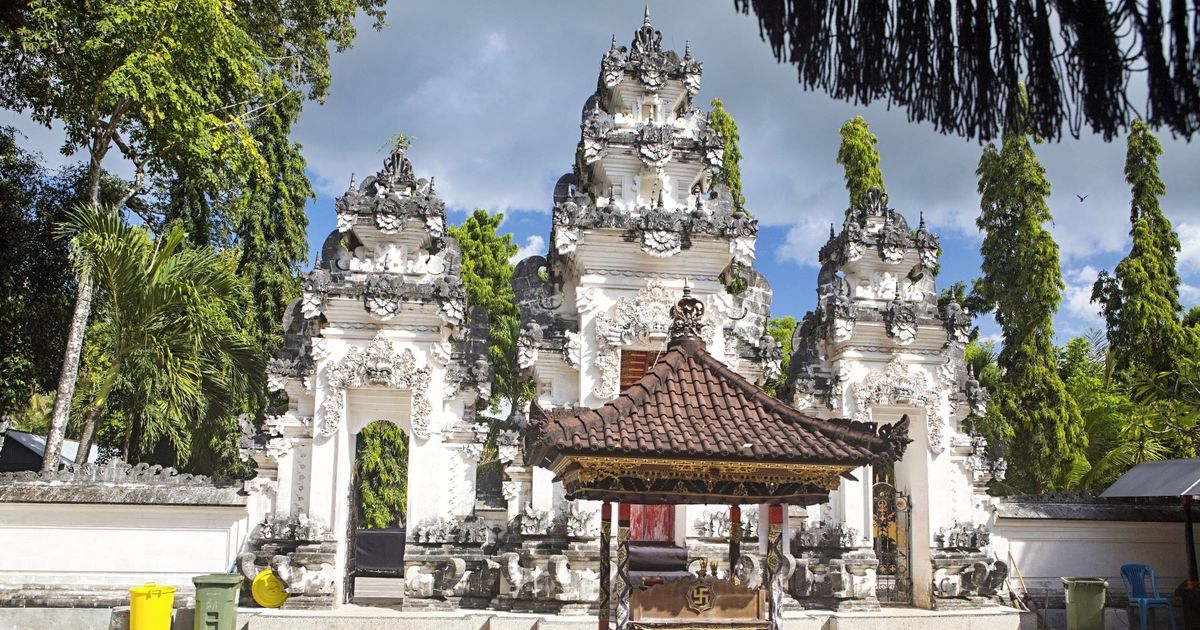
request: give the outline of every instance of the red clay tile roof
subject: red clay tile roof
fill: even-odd
[[[600,408],[546,412],[536,402],[531,406],[529,426],[525,438],[526,462],[547,467],[561,454],[681,458],[862,465],[899,460],[907,443],[907,419],[876,429],[875,424],[841,420],[825,420],[808,416],[766,393],[707,353],[703,340],[688,338],[674,340],[646,376]]]

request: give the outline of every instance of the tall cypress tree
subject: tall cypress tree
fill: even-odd
[[[875,147],[878,139],[870,130],[867,121],[860,115],[844,123],[840,130],[841,142],[835,162],[844,167],[844,177],[850,203],[849,208],[858,208],[865,193],[873,187],[886,191],[880,166],[880,157]]]
[[[1052,219],[1046,200],[1051,187],[1036,156],[1023,120],[1018,120],[1012,131],[1005,134],[1000,149],[991,143],[986,145],[977,170],[982,209],[976,225],[985,233],[981,249],[983,276],[974,287],[981,300],[995,307],[995,317],[1002,330],[1004,345],[998,357],[1004,384],[992,401],[1012,427],[1013,438],[1009,452],[1009,481],[1018,491],[1051,491],[1065,486],[1074,467],[1085,464],[1086,437],[1080,413],[1058,373],[1052,323],[1065,285],[1061,276],[1058,247],[1044,225]]]
[[[500,235],[498,231],[504,218],[503,214],[490,214],[484,209],[478,208],[459,226],[450,227],[449,232],[459,244],[463,256],[462,277],[469,305],[483,306],[489,317],[489,348],[494,380],[492,403],[506,399],[514,401],[522,397],[522,387],[515,360],[515,344],[517,339],[520,317],[511,283],[514,266],[508,261],[519,249],[509,234]]]
[[[253,319],[255,332],[262,347],[269,353],[275,352],[281,340],[283,312],[288,302],[299,294],[298,275],[307,255],[305,204],[315,195],[304,171],[306,164],[299,144],[290,140],[290,132],[301,111],[301,94],[288,91],[278,76],[272,78],[263,100],[276,103],[255,120],[252,131],[267,168],[260,173],[252,174],[244,191],[236,233],[241,251],[238,272],[249,277],[254,301]]]
[[[714,130],[721,134],[725,141],[723,168],[721,174],[716,180],[728,187],[733,198],[735,209],[739,211],[745,211],[745,198],[742,185],[740,169],[740,163],[743,156],[739,146],[740,136],[736,122],[723,106],[723,102],[719,99],[713,99],[710,104],[711,108],[707,120]]]
[[[1132,191],[1130,220],[1132,245],[1130,252],[1117,266],[1111,276],[1106,272],[1101,273],[1093,288],[1092,299],[1102,305],[1112,357],[1118,370],[1142,365],[1153,372],[1171,371],[1178,351],[1184,341],[1179,294],[1180,280],[1176,270],[1176,261],[1181,242],[1159,205],[1159,197],[1166,193],[1156,161],[1163,149],[1144,121],[1133,122],[1128,139],[1125,174]]]

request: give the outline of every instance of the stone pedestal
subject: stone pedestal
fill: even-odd
[[[993,598],[1008,576],[1008,568],[1005,562],[991,559],[989,555],[979,550],[963,549],[940,549],[932,551],[933,584],[933,608],[942,610],[979,608],[995,604]]]
[[[876,573],[879,563],[873,549],[809,549],[800,551],[796,558],[796,568],[791,580],[790,593],[800,605],[806,608],[824,608],[842,611],[870,611],[879,609],[879,603],[876,597]]]

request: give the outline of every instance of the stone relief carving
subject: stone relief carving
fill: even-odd
[[[642,162],[650,166],[661,167],[671,160],[674,140],[674,133],[670,127],[647,124],[639,127],[635,141],[635,145],[638,155]]]
[[[620,297],[609,312],[595,317],[595,338],[598,355],[595,363],[599,370],[599,378],[593,390],[598,398],[610,398],[616,394],[620,377],[620,348],[638,342],[649,342],[653,339],[663,340],[667,338],[672,323],[670,312],[677,299],[677,293],[666,288],[659,280],[652,280],[634,297]],[[714,333],[710,317],[705,322],[700,336],[710,343]]]
[[[968,311],[952,299],[947,305],[943,317],[943,323],[947,331],[951,343],[966,344],[969,340],[973,319]]]
[[[113,457],[103,464],[93,463],[80,463],[67,465],[53,471],[25,471],[0,473],[0,483],[23,482],[90,483],[137,484],[205,487],[216,485],[218,482],[206,476],[179,472],[174,468],[142,463],[134,465],[126,463],[117,457]]]
[[[352,347],[339,362],[326,368],[327,386],[321,410],[322,422],[319,433],[324,436],[334,435],[340,426],[344,403],[345,391],[349,388],[376,387],[387,387],[412,390],[411,430],[415,437],[426,439],[430,436],[429,425],[432,413],[432,406],[429,400],[430,368],[418,367],[411,348],[399,353],[391,340],[381,331],[364,347]]]
[[[914,308],[897,297],[889,302],[883,313],[888,335],[901,345],[911,344],[916,339],[918,326],[916,313]]]
[[[569,330],[565,332],[565,340],[563,348],[563,354],[564,360],[570,367],[578,369],[581,365],[582,347],[582,338],[579,332]]]
[[[871,421],[871,405],[909,405],[925,409],[928,423],[929,449],[936,454],[945,449],[943,432],[945,423],[940,407],[940,393],[921,368],[908,364],[895,357],[882,371],[873,371],[854,386],[856,408],[855,419],[861,421]]]
[[[551,527],[569,537],[577,538],[594,537],[598,531],[597,510],[585,510],[578,501],[564,501]]]
[[[539,357],[539,351],[543,338],[542,328],[536,322],[530,321],[522,328],[516,344],[517,361],[518,367],[522,370],[527,370],[533,367]]]
[[[682,251],[682,235],[677,232],[667,231],[644,231],[642,235],[642,242],[641,247],[642,251],[652,256],[660,258],[668,258]]]
[[[301,564],[294,564],[288,555],[274,555],[271,560],[270,565],[275,574],[287,585],[287,593],[301,595],[317,595],[333,593],[334,584],[339,577],[332,564],[322,562],[319,569],[311,569]]]

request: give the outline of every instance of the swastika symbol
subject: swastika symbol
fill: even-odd
[[[694,587],[690,592],[689,607],[697,613],[703,613],[713,606],[711,592],[708,586],[702,584]]]

